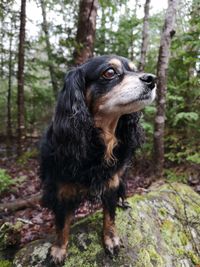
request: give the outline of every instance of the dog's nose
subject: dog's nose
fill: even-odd
[[[138,78],[143,82],[151,89],[153,89],[155,87],[156,79],[157,79],[155,75],[147,73],[143,74]]]

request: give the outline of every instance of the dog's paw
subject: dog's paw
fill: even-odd
[[[126,210],[127,209],[131,209],[131,207],[128,201],[121,199],[120,199],[117,204],[119,208]]]
[[[117,256],[119,252],[120,248],[120,240],[118,236],[115,236],[111,237],[107,235],[105,236],[104,237],[104,242],[105,252],[110,256]]]
[[[51,249],[50,247],[49,256],[50,263],[51,265],[49,266],[62,266],[64,263],[66,256],[66,248],[62,248],[56,245],[52,245]]]

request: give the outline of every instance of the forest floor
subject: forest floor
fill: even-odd
[[[0,205],[3,203],[15,202],[19,199],[26,199],[36,194],[41,191],[41,186],[39,178],[39,166],[37,156],[30,153],[17,161],[16,157],[12,157],[4,156],[0,158],[0,167],[6,170],[8,174],[12,177],[14,184],[10,187],[8,191],[1,193],[0,198]],[[52,213],[45,208],[43,208],[39,203],[31,207],[15,211],[5,210],[0,214],[0,226],[6,222],[16,223],[18,221],[23,223],[22,229],[20,235],[19,246],[23,246],[24,244],[36,239],[44,237],[48,234],[51,233],[54,226]],[[153,181],[153,176],[149,176],[148,166],[141,166],[146,173],[141,174],[141,170],[133,173],[129,172],[126,179],[127,185],[127,195],[130,196],[136,193],[142,194],[146,192]],[[75,219],[83,217],[95,211],[100,208],[99,204],[92,205],[88,202],[84,202],[76,212]],[[200,192],[200,180],[188,177],[187,183],[194,187],[195,190]]]

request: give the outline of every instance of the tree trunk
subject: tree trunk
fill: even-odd
[[[143,26],[142,37],[141,54],[140,60],[138,68],[139,71],[144,71],[146,56],[148,44],[148,35],[149,21],[149,16],[150,0],[146,0],[144,8],[144,17]]]
[[[129,57],[131,61],[135,61],[136,54],[134,50],[136,45],[135,42],[136,41],[134,37],[134,26],[131,30],[131,53],[130,57]],[[135,0],[134,8],[133,12],[133,16],[136,20],[137,18],[137,9],[138,11],[139,4],[138,0]],[[127,8],[127,15],[129,11],[128,10],[128,5]]]
[[[23,141],[25,138],[25,120],[24,99],[24,60],[25,40],[25,35],[26,15],[26,0],[21,0],[21,5],[20,22],[19,43],[18,64],[18,94],[17,98],[18,114],[18,155],[20,155],[22,151],[22,147]]]
[[[175,23],[176,11],[178,3],[178,0],[168,0],[168,8],[166,12],[164,25],[160,43],[159,54],[158,58],[157,71],[157,76],[158,80],[157,85],[157,98],[156,102],[157,110],[155,118],[154,127],[154,152],[155,172],[156,176],[158,177],[162,176],[163,172],[164,158],[164,137],[165,115],[166,92],[167,90],[167,74],[168,64],[170,56],[170,50],[171,40],[175,33]]]
[[[52,56],[52,50],[50,42],[49,32],[47,20],[46,15],[46,5],[45,0],[40,0],[42,12],[43,21],[42,26],[42,30],[44,31],[45,37],[46,46],[48,59],[49,63],[49,72],[50,74],[53,91],[54,96],[57,97],[58,89],[59,89],[58,87],[57,80],[54,67],[52,61],[53,57]]]
[[[6,28],[5,23],[5,19],[6,15],[4,11],[6,2],[4,4],[2,0],[0,3],[0,75],[1,79],[5,78],[4,68],[5,60],[5,30]]]
[[[96,28],[96,20],[97,12],[98,0],[80,0],[79,18],[78,23],[78,27],[77,31],[76,40],[77,46],[74,52],[74,61],[76,65],[82,64],[84,62],[89,58],[93,56],[93,52],[95,36]]]
[[[13,39],[12,32],[12,24],[11,27],[11,31],[9,43],[9,61],[8,66],[9,70],[8,83],[7,103],[7,145],[9,149],[12,137],[12,130],[11,113],[11,100],[12,82],[12,48],[12,43]]]

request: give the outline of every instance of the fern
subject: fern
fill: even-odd
[[[9,176],[6,172],[6,170],[2,169],[0,169],[0,193],[2,193],[4,191],[8,190],[10,186],[14,184],[14,182],[10,176],[10,174]]]
[[[195,112],[181,112],[177,114],[176,114],[173,125],[175,126],[180,122],[194,122],[198,120],[199,119],[199,115]]]

